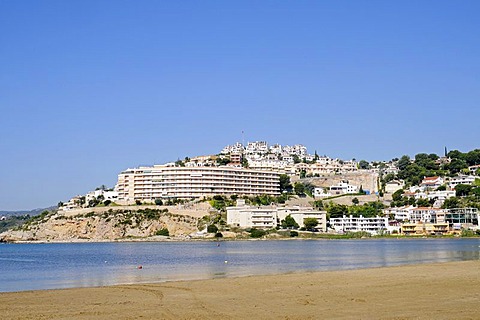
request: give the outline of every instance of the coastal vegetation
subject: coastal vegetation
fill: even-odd
[[[30,219],[30,215],[20,215],[18,216],[13,216],[5,217],[5,219],[4,220],[0,220],[0,233],[1,233],[10,229],[23,225],[26,221]]]

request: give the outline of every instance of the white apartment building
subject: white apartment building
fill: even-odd
[[[335,231],[339,233],[352,232],[358,232],[363,231],[375,235],[383,231],[390,231],[393,229],[389,227],[388,217],[380,217],[378,216],[370,218],[366,218],[361,215],[358,217],[354,217],[351,215],[348,217],[344,215],[342,218],[330,218],[330,225]]]
[[[446,215],[445,219],[451,226],[455,230],[461,230],[462,228],[471,229],[475,229],[480,230],[480,215],[477,208],[455,208],[446,210]]]
[[[475,180],[476,177],[471,175],[459,175],[455,177],[453,177],[451,178],[448,184],[450,188],[451,189],[455,189],[455,188],[458,184],[471,185],[472,185]]]
[[[401,207],[396,207],[384,209],[384,214],[387,215],[393,215],[393,219],[400,222],[405,221],[410,221],[411,211],[416,207],[412,206],[403,206]]]
[[[275,208],[267,207],[254,207],[245,206],[241,207],[227,207],[227,224],[233,226],[244,228],[252,228],[269,229],[277,227],[277,212]]]
[[[312,208],[288,207],[280,207],[274,206],[258,207],[246,205],[244,200],[238,199],[236,207],[227,207],[227,225],[245,228],[258,228],[267,229],[274,228],[278,225],[289,215],[295,220],[300,227],[304,227],[304,218],[315,218],[318,222],[317,229],[323,232],[326,232],[326,212],[313,210]]]
[[[412,208],[410,211],[410,216],[408,220],[413,223],[441,223],[445,222],[445,211],[441,209],[428,207],[419,207],[417,208]]]
[[[282,172],[282,173],[285,172],[285,168],[289,167],[290,166],[288,162],[287,161],[271,160],[248,160],[248,165],[250,169],[263,170]]]
[[[437,199],[443,201],[451,197],[455,197],[455,191],[447,190],[443,191],[434,191],[430,192],[425,196],[429,199]]]
[[[275,172],[246,169],[239,167],[176,167],[161,165],[135,168],[125,170],[118,175],[118,181],[115,189],[118,193],[119,202],[123,204],[133,203],[137,200],[152,202],[156,199],[169,198],[199,198],[214,195],[270,195],[275,196],[280,194],[279,174]]]
[[[445,222],[445,210],[437,208],[408,206],[401,207],[384,209],[384,215],[393,215],[395,220],[400,222],[423,223],[441,223]]]

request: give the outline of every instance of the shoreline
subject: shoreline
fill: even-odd
[[[141,242],[156,242],[160,243],[165,242],[215,242],[256,241],[304,241],[309,240],[313,241],[350,240],[356,241],[375,240],[382,240],[386,239],[397,240],[408,240],[431,239],[439,240],[444,239],[480,239],[480,236],[424,236],[420,235],[410,236],[380,236],[364,237],[360,238],[356,237],[337,237],[335,235],[331,237],[282,237],[260,238],[211,238],[193,238],[173,237],[155,238],[162,236],[158,236],[147,238],[125,238],[112,240],[108,239],[89,239],[55,240],[35,240],[13,241],[0,241],[0,245],[5,244],[65,244],[88,243],[118,243]]]
[[[480,260],[454,262],[432,263],[360,269],[306,272],[198,280],[135,284],[80,288],[11,292],[0,293],[0,313],[11,319],[47,318],[52,319],[121,319],[125,318],[166,319],[203,319],[217,317],[228,319],[247,319],[251,318],[274,319],[307,319],[328,318],[357,319],[411,319],[415,318],[476,319],[480,310],[480,275]]]

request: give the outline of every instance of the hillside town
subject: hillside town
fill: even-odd
[[[340,234],[355,233],[365,233],[371,235],[395,234],[400,235],[442,235],[460,233],[465,230],[479,231],[478,207],[480,194],[480,155],[472,160],[464,163],[461,168],[452,169],[459,161],[457,151],[441,156],[421,154],[412,159],[406,156],[388,161],[372,162],[331,158],[325,155],[310,154],[305,146],[299,144],[291,146],[256,141],[245,144],[239,143],[225,146],[218,154],[192,157],[161,165],[143,166],[127,169],[118,174],[117,184],[111,190],[104,186],[82,196],[77,196],[64,203],[60,203],[59,212],[67,212],[90,207],[119,205],[127,206],[174,204],[178,206],[191,206],[202,201],[211,201],[217,197],[224,199],[226,204],[217,211],[225,213],[222,230],[237,229],[259,229],[263,230],[284,229]],[[421,163],[427,163],[425,174],[419,178],[417,173],[422,171]],[[413,165],[417,170],[414,175],[404,175]],[[268,203],[255,202],[262,197],[268,197]],[[430,171],[444,175],[429,175]]]

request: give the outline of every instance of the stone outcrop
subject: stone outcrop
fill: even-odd
[[[145,238],[155,236],[159,230],[168,229],[170,237],[185,237],[198,231],[197,227],[199,218],[187,215],[174,214],[165,209],[111,209],[106,208],[102,211],[93,211],[74,215],[70,214],[66,215],[60,211],[36,217],[20,227],[0,234],[0,241],[12,242],[18,241],[110,241],[126,239]]]

